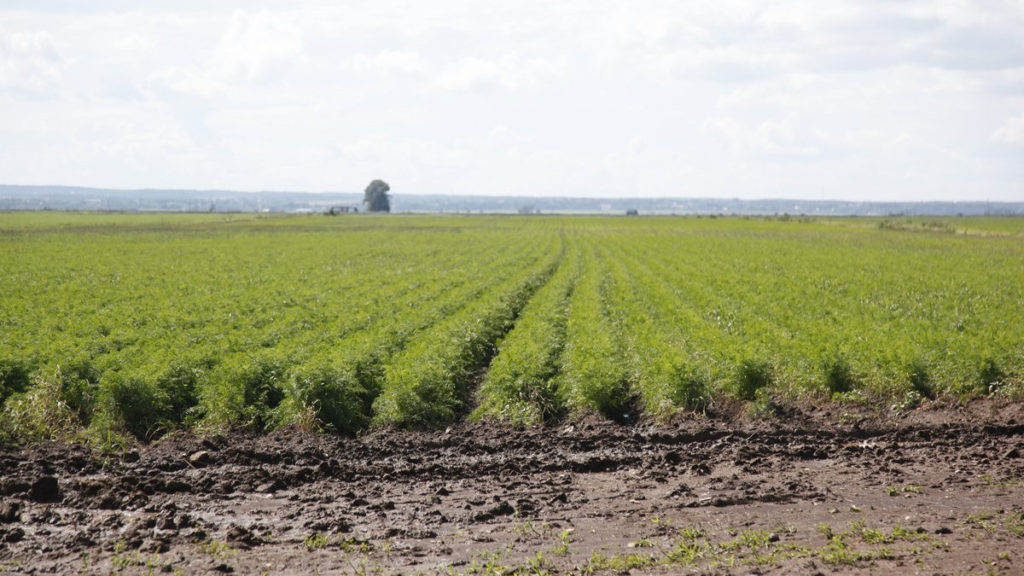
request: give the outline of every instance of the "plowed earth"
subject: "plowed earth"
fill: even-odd
[[[427,432],[377,431],[354,440],[287,430],[267,435],[196,436],[180,432],[117,457],[104,456],[79,445],[50,442],[0,450],[0,574],[208,573],[271,574],[386,573],[640,573],[1024,573],[1024,409],[1018,404],[985,401],[962,406],[928,406],[897,417],[850,413],[837,406],[810,408],[771,418],[693,416],[667,424],[620,425],[591,418],[550,428],[514,428],[491,423],[458,424],[447,430]]]

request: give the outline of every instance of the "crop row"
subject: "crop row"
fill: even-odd
[[[565,415],[594,412],[616,419],[631,419],[638,407],[653,415],[704,409],[720,394],[750,400],[823,394],[844,400],[892,398],[908,406],[939,393],[965,396],[1024,386],[1024,245],[986,220],[977,233],[952,234],[837,221],[470,217],[244,218],[0,214],[0,402],[4,402],[0,432],[34,436],[84,429],[104,440],[122,432],[148,439],[180,426],[265,428],[292,423],[353,434],[372,426],[429,427],[468,416],[534,423],[557,421]]]
[[[97,431],[124,429],[143,439],[182,425],[264,427],[305,418],[341,431],[356,431],[370,423],[373,399],[398,379],[386,377],[386,368],[403,353],[415,363],[413,353],[448,328],[458,345],[458,327],[483,331],[476,346],[483,351],[529,293],[537,277],[558,252],[558,239],[549,235],[511,236],[500,230],[479,232],[467,243],[461,229],[424,227],[418,222],[408,230],[355,229],[345,226],[314,230],[257,226],[251,230],[217,226],[197,234],[191,227],[162,234],[151,229],[92,232],[52,230],[17,238],[19,251],[4,251],[6,296],[0,317],[0,400],[13,394],[4,413],[6,427],[28,434],[45,433],[54,427],[88,426]],[[466,370],[487,359],[478,355],[459,368]],[[509,303],[500,319],[496,303]]]

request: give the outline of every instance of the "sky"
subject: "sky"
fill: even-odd
[[[105,187],[360,192],[375,177],[388,181],[394,194],[458,194],[597,197],[697,197],[873,200],[1024,201],[1024,4],[1021,0],[689,1],[526,0],[277,2],[0,0],[0,183]]]

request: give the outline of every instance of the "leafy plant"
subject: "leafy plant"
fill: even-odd
[[[99,389],[99,416],[96,423],[100,428],[107,427],[123,429],[138,439],[145,441],[157,436],[169,426],[168,416],[170,411],[166,397],[154,383],[137,376],[130,376],[114,373],[105,378]]]
[[[825,362],[823,368],[825,385],[830,394],[845,394],[855,389],[856,381],[849,363],[843,357],[837,356]]]
[[[769,363],[747,359],[742,361],[737,367],[734,382],[735,393],[738,398],[749,401],[755,400],[758,391],[770,386],[772,382],[772,369]]]
[[[291,376],[285,388],[285,398],[280,410],[284,421],[298,421],[307,410],[312,420],[308,425],[323,428],[337,433],[354,434],[367,426],[370,420],[372,403],[377,394],[377,389],[365,386],[354,372],[343,367],[333,367],[325,364],[297,369]]]
[[[907,371],[910,384],[912,391],[927,399],[934,399],[935,394],[931,376],[927,366],[922,359],[916,359],[909,364]]]
[[[212,426],[240,427],[255,430],[262,430],[272,423],[273,412],[285,397],[281,384],[286,378],[286,369],[280,361],[269,357],[256,357],[247,360],[240,365],[222,366],[200,390],[200,400],[205,412],[205,421]]]
[[[122,431],[144,440],[181,426],[268,428],[288,423],[347,434],[375,425],[434,426],[463,417],[466,411],[522,423],[555,422],[569,414],[596,413],[621,421],[634,421],[640,410],[660,419],[682,411],[703,411],[723,393],[747,399],[768,414],[773,401],[825,389],[839,402],[886,402],[901,411],[948,390],[964,398],[992,392],[1015,400],[1024,388],[1024,323],[1014,322],[1024,290],[1016,263],[1024,259],[1020,219],[962,219],[955,228],[985,231],[966,243],[945,234],[883,232],[873,225],[812,219],[795,224],[777,219],[548,217],[531,218],[416,216],[372,219],[184,215],[4,213],[0,219],[6,249],[0,252],[0,395],[7,438],[86,434],[114,440]],[[949,222],[900,218],[881,227],[942,232]]]
[[[21,360],[13,358],[0,358],[0,407],[6,398],[15,393],[23,392],[27,390],[31,383],[30,375],[32,370],[27,363]]]
[[[1003,386],[1006,381],[1008,376],[996,361],[991,358],[986,358],[983,362],[980,370],[979,379],[979,383],[982,393],[989,393],[994,391]]]

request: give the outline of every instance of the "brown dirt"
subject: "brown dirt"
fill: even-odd
[[[355,440],[285,430],[266,436],[238,435],[199,437],[182,432],[116,457],[105,457],[79,445],[50,442],[0,450],[0,574],[79,573],[292,574],[441,573],[579,572],[805,574],[823,573],[1024,574],[1024,406],[985,400],[964,406],[929,406],[894,419],[847,412],[840,406],[811,407],[769,419],[684,417],[670,424],[626,426],[590,419],[551,428],[522,429],[488,423],[462,424],[436,432],[378,431]]]

